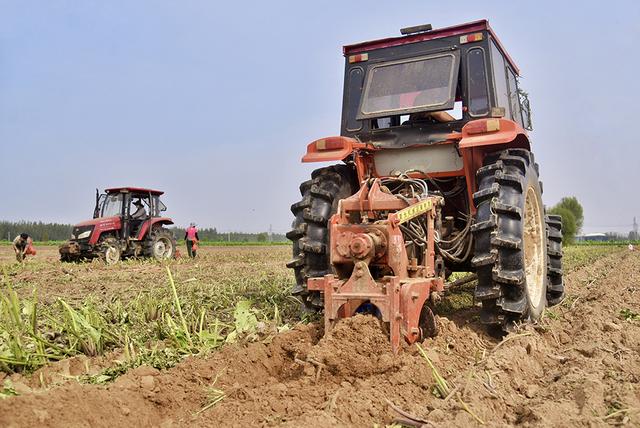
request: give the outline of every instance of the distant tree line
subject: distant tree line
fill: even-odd
[[[72,229],[72,225],[68,224],[51,223],[24,221],[16,222],[4,221],[0,221],[0,240],[13,240],[19,233],[27,233],[36,241],[61,241],[69,239]]]
[[[73,226],[69,224],[50,223],[26,221],[13,222],[9,221],[0,221],[0,240],[12,240],[19,234],[24,232],[28,234],[36,241],[44,242],[51,241],[63,241],[69,239]],[[268,232],[254,233],[232,232],[218,232],[216,228],[204,228],[198,230],[198,234],[201,240],[208,241],[251,242],[283,242],[287,240],[284,234],[273,233],[270,237]],[[178,227],[169,228],[174,234],[177,239],[182,239],[186,229]]]
[[[274,233],[270,237],[268,232],[253,233],[233,232],[220,232],[215,228],[198,228],[198,235],[201,240],[206,241],[215,241],[219,242],[223,241],[234,242],[282,242],[287,241],[286,236],[282,234]],[[185,228],[173,227],[171,229],[177,239],[183,239],[185,234]]]

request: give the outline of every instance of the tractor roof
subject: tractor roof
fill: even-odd
[[[362,42],[344,46],[343,49],[344,56],[367,51],[377,49],[408,44],[466,34],[471,32],[484,31],[488,31],[496,43],[501,52],[517,74],[519,75],[519,69],[500,42],[490,26],[488,21],[484,19],[459,25],[432,30],[415,34],[410,34],[405,36],[388,38]]]
[[[132,187],[116,187],[114,188],[109,188],[104,191],[107,193],[117,193],[123,191],[127,191],[133,193],[149,193],[153,195],[161,195],[165,192],[162,191],[144,188]]]

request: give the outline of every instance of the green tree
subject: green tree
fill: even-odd
[[[568,209],[574,215],[576,229],[576,233],[580,232],[583,226],[583,218],[584,220],[583,211],[583,207],[578,201],[576,197],[572,196],[562,198],[558,204],[553,208],[560,207]]]
[[[257,236],[256,237],[258,242],[266,242],[268,237],[268,234],[265,232],[264,232],[257,234]]]
[[[572,211],[566,207],[559,204],[547,211],[551,214],[560,215],[562,218],[563,245],[569,245],[574,243],[577,230],[578,230],[575,217]]]

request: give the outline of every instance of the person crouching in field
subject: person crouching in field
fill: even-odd
[[[198,232],[196,226],[196,224],[192,222],[188,228],[186,229],[185,238],[187,249],[187,253],[189,257],[193,258],[196,256],[197,246],[199,239]]]
[[[17,261],[22,262],[26,257],[26,255],[35,255],[36,253],[32,243],[32,238],[26,233],[22,233],[14,239],[12,244],[15,252]]]

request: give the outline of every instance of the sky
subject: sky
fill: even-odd
[[[344,60],[341,45],[398,35],[400,28],[429,22],[436,28],[486,18],[521,70],[521,86],[530,94],[533,116],[532,148],[540,165],[545,204],[550,207],[564,196],[576,196],[585,209],[584,232],[613,231],[628,233],[635,215],[640,222],[640,142],[634,101],[639,98],[640,1],[523,2],[459,1],[453,3],[428,1],[379,2],[375,1],[262,1],[248,2],[112,0],[108,1],[0,0],[0,219],[76,223],[92,216],[95,189],[127,185],[164,189],[168,214],[181,226],[191,221],[223,231],[288,231],[292,218],[288,207],[299,198],[298,187],[319,164],[299,163],[308,143],[318,138],[339,134]]]

